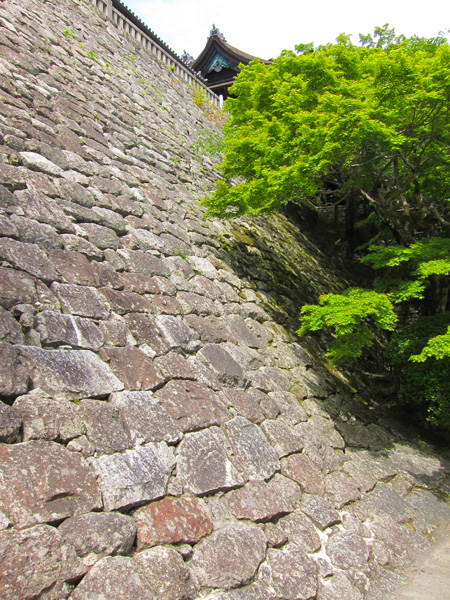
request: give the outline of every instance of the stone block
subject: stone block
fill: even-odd
[[[247,381],[241,366],[219,345],[215,344],[206,344],[197,354],[197,358],[205,364],[219,379],[222,383],[231,387],[245,388]]]
[[[242,463],[247,474],[250,480],[260,480],[269,479],[275,472],[280,470],[280,465],[277,453],[268,442],[267,439],[259,428],[243,417],[236,417],[224,425],[224,430],[235,454]]]
[[[129,390],[153,390],[158,388],[164,383],[164,379],[160,375],[154,365],[152,360],[143,352],[134,346],[130,346],[123,348],[103,348],[101,351],[102,358],[108,361],[111,368],[117,376],[123,382],[122,389],[124,386]]]
[[[338,512],[334,510],[327,500],[317,495],[303,494],[301,502],[301,509],[320,530],[324,531],[325,529],[341,522],[341,518]]]
[[[120,417],[119,410],[107,402],[87,399],[81,401],[77,407],[77,415],[83,423],[86,431],[86,435],[90,443],[94,448],[97,455],[106,454],[111,454],[125,450],[130,448],[130,441],[125,433]]]
[[[136,526],[134,520],[130,517],[117,512],[112,513],[89,513],[66,519],[58,528],[58,532],[65,541],[73,546],[77,554],[89,568],[101,558],[111,555],[125,555],[130,552],[136,537]]]
[[[219,428],[211,427],[198,432],[186,434],[179,446],[177,453],[177,477],[181,482],[185,491],[200,495],[221,490],[231,489],[242,485],[248,478],[239,472],[230,460],[231,450],[225,437]]]
[[[191,314],[186,316],[185,319],[186,323],[198,333],[204,344],[209,343],[217,344],[223,342],[227,342],[236,343],[236,340],[232,333],[226,327],[223,322],[223,320],[211,315],[209,316],[203,317]]]
[[[44,311],[36,315],[35,324],[35,328],[40,333],[41,341],[44,345],[69,345],[75,348],[82,348],[95,351],[98,351],[104,342],[104,337],[101,331],[91,320],[79,317],[75,317],[50,311]]]
[[[51,262],[64,281],[73,285],[88,286],[98,287],[100,284],[97,270],[91,264],[84,254],[78,252],[66,250],[50,250],[48,254]],[[83,315],[87,317],[92,315]]]
[[[84,286],[69,284],[63,284],[53,283],[51,289],[60,301],[63,312],[68,314],[97,319],[104,319],[109,317],[109,311],[94,287]]]
[[[131,292],[120,290],[116,290],[106,287],[101,289],[101,294],[105,297],[113,312],[114,312],[120,315],[124,315],[130,313],[137,313],[141,312],[146,313],[151,312],[152,309],[150,301],[144,296]]]
[[[321,547],[321,539],[311,520],[300,510],[295,510],[295,511],[277,521],[277,528],[287,535],[289,541],[293,543],[307,553],[314,553],[319,551]]]
[[[247,326],[243,318],[238,315],[227,315],[224,319],[224,324],[231,332],[239,344],[257,349],[264,348],[265,346],[264,342],[259,339]]]
[[[160,498],[165,495],[169,478],[174,465],[173,453],[165,443],[150,443],[132,450],[127,450],[120,454],[104,455],[89,460],[97,475],[103,498],[105,510],[110,511],[120,509],[126,509]]]
[[[294,429],[289,426],[282,418],[278,420],[267,420],[262,424],[261,428],[267,438],[278,454],[279,458],[299,452],[303,449],[303,441],[301,436],[296,433]]]
[[[323,477],[320,470],[313,461],[303,454],[293,454],[281,460],[281,470],[282,474],[296,481],[301,487],[302,491],[308,494],[312,494],[320,496],[324,494]]]
[[[180,319],[169,315],[160,315],[155,317],[155,322],[164,340],[171,350],[180,350],[189,353],[195,352],[201,345],[194,331]]]
[[[13,267],[26,272],[44,281],[53,281],[58,278],[58,274],[53,265],[49,260],[44,252],[35,244],[24,243],[8,238],[2,238],[0,241],[0,259],[4,260],[10,263]]]
[[[265,557],[266,545],[266,539],[261,529],[249,526],[245,527],[229,526],[214,532],[210,536],[196,545],[190,566],[202,587],[207,587],[228,589],[247,584],[252,580],[259,566]]]
[[[38,387],[50,394],[65,394],[72,398],[93,397],[101,397],[123,389],[123,385],[104,362],[99,359],[97,355],[87,350],[46,350],[39,348],[23,346],[18,347],[33,387]]]
[[[95,564],[89,572],[83,579],[71,596],[71,600],[90,600],[106,598],[110,600],[121,600],[128,598],[135,600],[159,600],[143,570],[136,561],[127,557],[117,556],[115,557],[105,557]]]
[[[233,515],[238,519],[246,519],[255,522],[267,522],[291,512],[301,496],[300,487],[293,482],[278,475],[276,475],[270,482],[255,481],[251,481],[242,488],[228,492],[224,495],[223,500]]]
[[[337,471],[327,475],[324,479],[325,494],[334,508],[339,509],[343,508],[344,506],[361,498],[360,492],[358,488],[351,478],[347,474]]]
[[[360,536],[351,532],[338,532],[329,537],[327,548],[327,553],[333,564],[339,569],[348,570],[355,568],[361,570],[366,570],[368,565],[369,553],[368,547],[364,539]]]
[[[0,443],[14,443],[19,441],[22,424],[22,419],[20,413],[15,410],[16,409],[0,401]]]
[[[231,406],[239,415],[244,417],[253,423],[260,424],[265,419],[265,413],[260,404],[266,399],[266,395],[261,391],[252,388],[246,391],[228,388],[223,391],[223,396],[227,405]]]
[[[167,497],[161,500],[153,502],[148,505],[138,509],[133,516],[137,526],[137,545],[139,549],[168,544],[195,544],[202,538],[211,533],[212,529],[212,523],[206,505],[201,499],[196,499],[188,494],[179,498]]]
[[[5,344],[0,344],[0,395],[6,397],[12,397],[26,392],[28,388],[29,377],[27,369],[23,364],[19,353],[16,346]]]
[[[157,548],[152,548],[138,553],[134,556],[134,560],[139,564],[150,581],[152,589],[157,593],[160,600],[189,600],[197,597],[198,590],[190,571],[177,551],[169,547],[161,547]]]
[[[160,330],[157,326],[154,318],[141,313],[126,314],[124,318],[132,334],[138,343],[148,345],[156,355],[164,354],[169,351],[170,347]]]
[[[14,525],[21,528],[40,523],[53,522],[72,516],[98,509],[102,506],[100,492],[92,470],[82,457],[70,452],[60,445],[52,442],[42,441],[32,441],[24,443],[2,446],[0,460],[1,464],[0,509],[7,514]]]
[[[56,529],[47,525],[39,525],[21,531],[11,530],[0,532],[0,562],[1,566],[0,589],[0,597],[4,600],[28,600],[32,598],[43,598],[60,599],[67,598],[71,590],[70,583],[78,579],[84,575],[87,569],[76,555],[73,547],[60,536]]]
[[[283,598],[283,600],[310,600],[316,597],[318,585],[317,578],[317,567],[313,560],[300,548],[291,543],[285,546],[281,549],[269,549],[267,553],[267,559],[260,569],[259,577],[259,581],[264,585],[270,586],[274,591],[277,598]]]
[[[198,382],[192,381],[180,381],[172,380],[155,393],[155,397],[174,420],[183,432],[193,431],[213,425],[220,425],[229,419],[230,415],[225,406],[214,392],[210,389]]]
[[[8,268],[0,267],[0,304],[6,308],[9,308],[17,304],[30,304],[36,302],[38,298],[34,279],[23,272]]]
[[[167,381],[174,379],[180,379],[197,380],[198,378],[195,368],[188,362],[188,360],[181,355],[175,352],[169,352],[169,353],[154,360],[154,364],[158,370]]]
[[[157,442],[164,441],[169,444],[176,444],[181,438],[181,433],[170,416],[165,410],[154,398],[150,392],[127,392],[113,393],[110,398],[111,405],[118,409],[122,423],[129,438],[133,444],[142,444],[150,442]]]
[[[83,424],[76,413],[75,406],[67,400],[63,399],[52,399],[43,392],[39,390],[35,390],[27,395],[19,396],[15,401],[13,406],[23,422],[23,441],[36,440],[43,439],[51,441],[60,441],[64,443],[85,433],[85,429]]]
[[[0,343],[20,344],[23,343],[24,339],[21,326],[11,314],[11,313],[6,310],[0,306]]]

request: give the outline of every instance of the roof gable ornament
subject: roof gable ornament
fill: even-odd
[[[219,29],[213,23],[210,33],[209,37],[213,37],[215,36],[219,37],[222,41],[226,42],[225,36],[221,33]]]

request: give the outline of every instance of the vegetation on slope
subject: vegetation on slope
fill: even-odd
[[[300,333],[331,327],[336,337],[328,356],[337,363],[359,356],[371,344],[373,327],[394,332],[388,355],[397,375],[397,390],[404,395],[406,389],[402,382],[414,368],[426,379],[441,370],[450,375],[450,329],[447,318],[424,319],[434,315],[446,315],[450,282],[450,47],[442,34],[434,39],[398,37],[387,25],[376,29],[374,35],[360,36],[361,45],[353,45],[348,36],[341,35],[336,43],[316,48],[311,44],[298,45],[295,52],[285,52],[268,66],[255,60],[239,74],[226,105],[231,117],[225,128],[225,156],[222,168],[224,179],[218,183],[215,193],[205,200],[209,214],[223,217],[267,213],[285,204],[309,202],[317,206],[336,206],[345,212],[346,238],[353,251],[361,240],[357,227],[364,227],[363,261],[380,272],[372,290],[354,288],[341,295],[329,294],[320,298],[318,305],[302,307]],[[448,396],[425,384],[415,389],[414,400],[426,403],[432,420],[448,427]],[[412,304],[420,320],[408,328],[398,328],[398,303]]]

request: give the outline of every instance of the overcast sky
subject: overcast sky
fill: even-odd
[[[397,32],[410,36],[414,34],[431,37],[450,28],[450,3],[445,0],[331,0],[273,0],[269,2],[262,0],[122,0],[124,4],[138,16],[169,46],[180,55],[186,50],[196,58],[205,46],[213,22],[222,31],[228,43],[248,53],[265,59],[277,57],[283,49],[294,49],[296,44],[313,42],[317,45],[333,42],[340,33],[352,34],[352,42],[357,43],[359,33],[372,33],[374,27],[388,22]]]

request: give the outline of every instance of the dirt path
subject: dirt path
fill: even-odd
[[[406,584],[400,588],[397,592],[390,596],[389,600],[446,600],[450,599],[450,523],[440,533],[437,541],[433,546],[429,554],[424,557],[407,571],[404,578]]]

